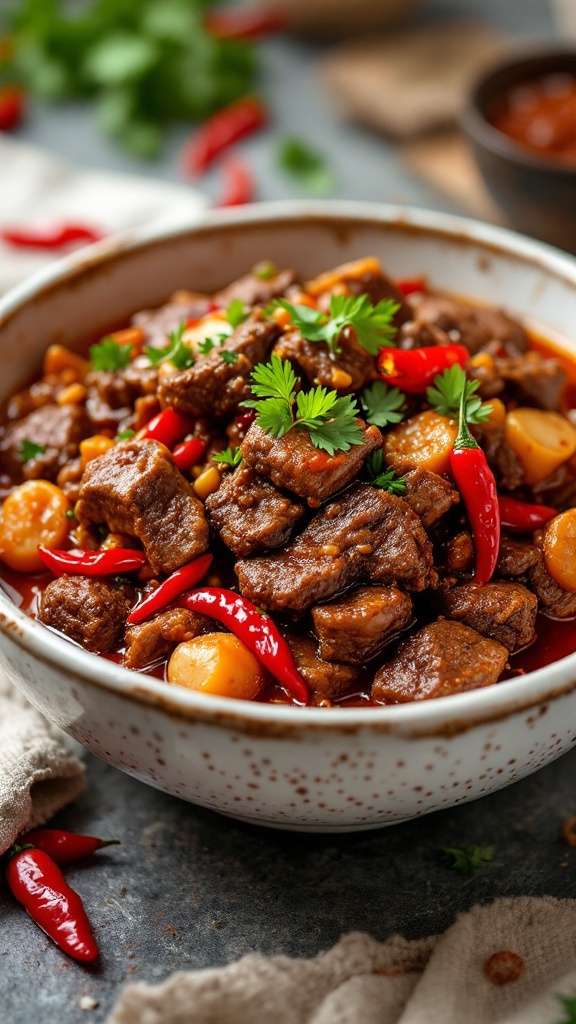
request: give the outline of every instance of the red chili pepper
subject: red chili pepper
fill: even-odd
[[[59,829],[41,828],[26,833],[19,841],[18,845],[31,845],[37,849],[42,851],[52,858],[57,865],[64,866],[73,863],[107,846],[118,844],[120,840],[102,840],[95,837],[82,835]]]
[[[205,554],[175,571],[150,594],[134,607],[127,619],[128,623],[133,624],[141,623],[166,607],[201,580],[206,573],[212,561],[212,554]]]
[[[144,439],[151,439],[163,443],[166,447],[170,448],[184,437],[191,432],[194,426],[194,420],[170,407],[168,407],[151,419],[139,436]]]
[[[418,278],[401,280],[396,282],[396,287],[401,294],[405,297],[418,292],[426,292],[426,280],[422,277]]]
[[[307,685],[299,673],[290,648],[271,619],[259,612],[251,602],[232,591],[217,587],[208,587],[187,593],[179,602],[180,606],[201,612],[227,626],[246,646],[284,687],[299,704],[308,704],[309,694]]]
[[[460,401],[459,424],[458,434],[450,455],[450,464],[453,477],[462,496],[475,542],[475,569],[474,578],[480,585],[489,582],[496,568],[500,543],[500,515],[495,480],[484,453],[470,433],[466,421],[464,407],[465,391],[463,387]]]
[[[69,550],[49,549],[39,545],[38,553],[44,564],[57,576],[64,574],[75,574],[89,576],[99,576],[114,575],[124,572],[129,572],[143,567],[147,561],[146,555],[138,550],[123,548],[113,548],[101,551],[84,551],[73,549]]]
[[[205,29],[218,39],[241,39],[260,38],[283,30],[289,24],[286,12],[272,8],[253,9],[213,10],[207,13],[204,20]]]
[[[192,438],[194,439],[180,443],[173,449],[172,454],[177,465],[180,471],[184,473],[201,460],[206,450],[206,443],[199,438]]]
[[[0,89],[0,131],[9,131],[16,127],[21,121],[23,117],[25,107],[23,91],[17,85],[6,85]]]
[[[522,532],[530,532],[543,526],[558,514],[556,509],[543,505],[531,504],[506,496],[498,496],[498,501],[501,521],[501,525],[508,530]]]
[[[91,227],[77,223],[61,223],[48,226],[4,228],[0,230],[0,237],[2,241],[16,247],[42,249],[58,249],[74,243],[80,243],[85,244],[98,241],[104,237],[101,232]]]
[[[25,848],[15,845],[6,870],[7,882],[14,896],[25,908],[31,917],[62,950],[75,959],[85,962],[93,961],[98,957],[99,951],[80,897],[67,883],[60,869],[50,856],[40,849]]]
[[[261,101],[255,96],[246,96],[223,108],[207,119],[183,149],[181,159],[184,172],[190,175],[198,175],[204,172],[216,157],[223,151],[242,138],[263,127],[267,119],[266,109]]]
[[[254,185],[252,173],[247,163],[237,158],[230,158],[223,164],[223,173],[225,177],[225,187],[216,204],[219,208],[229,207],[247,204],[254,199]]]
[[[449,344],[406,350],[395,348],[382,348],[378,358],[378,368],[383,380],[411,394],[424,394],[436,376],[442,373],[451,366],[457,364],[463,367],[469,358],[470,352],[465,346],[457,344]]]

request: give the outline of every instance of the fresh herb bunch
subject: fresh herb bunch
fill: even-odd
[[[234,468],[242,461],[242,455],[240,447],[227,447],[226,449],[213,455],[213,461],[216,463],[222,464],[230,468]]]
[[[19,461],[23,463],[37,457],[37,456],[45,454],[46,450],[45,446],[36,443],[27,439],[23,439],[17,456]]]
[[[431,406],[437,413],[458,421],[461,399],[463,395],[466,422],[471,424],[486,423],[493,411],[493,407],[487,404],[483,404],[481,399],[476,393],[480,385],[480,381],[468,379],[464,370],[460,365],[456,364],[447,369],[440,375],[434,378],[433,385],[428,388],[426,392],[427,399]]]
[[[217,38],[205,28],[206,0],[92,0],[72,5],[63,0],[5,0],[0,11],[0,33],[10,36],[11,52],[0,70],[44,101],[59,101],[87,97],[94,100],[100,129],[137,157],[152,158],[160,150],[165,127],[172,122],[198,121],[252,90],[256,67],[254,46],[244,41]]]
[[[288,137],[281,141],[278,152],[278,162],[281,169],[296,181],[304,190],[317,195],[327,195],[333,192],[336,186],[335,177],[323,155],[311,147],[302,139],[295,137]]]
[[[103,337],[101,342],[91,346],[89,351],[90,357],[91,369],[99,372],[113,371],[125,368],[130,363],[132,352],[132,345],[128,343],[123,344],[118,342],[111,336]]]
[[[406,483],[405,479],[401,477],[392,469],[386,469],[384,465],[382,448],[371,453],[366,463],[366,467],[371,484],[392,494],[399,496],[404,495],[406,488]]]
[[[330,310],[329,314],[305,305],[293,304],[283,299],[276,300],[268,308],[268,312],[280,306],[289,312],[293,324],[300,332],[305,339],[311,342],[325,342],[332,353],[337,354],[341,351],[338,344],[341,333],[347,326],[354,330],[358,344],[373,356],[377,355],[381,348],[391,344],[396,331],[391,322],[398,308],[398,304],[392,300],[383,299],[374,307],[367,294],[357,296],[332,295],[330,299]]]
[[[453,870],[461,874],[471,875],[475,869],[479,868],[492,861],[495,855],[495,846],[482,847],[473,844],[461,849],[460,848],[442,847],[441,850],[442,860]]]
[[[347,451],[354,445],[362,444],[364,439],[363,431],[357,421],[358,411],[354,398],[350,396],[339,397],[336,391],[329,391],[321,385],[306,392],[296,390],[300,382],[289,363],[273,354],[268,364],[258,364],[251,375],[251,389],[255,398],[242,402],[243,406],[257,410],[256,423],[271,436],[279,438],[292,429],[299,428],[307,431],[314,446],[332,455],[337,451]]]
[[[170,343],[169,348],[146,347],[144,351],[153,366],[166,362],[171,362],[177,369],[182,370],[189,368],[194,364],[194,359],[189,348],[182,339],[186,328],[185,322],[183,320],[175,331],[170,332],[168,336]]]
[[[361,402],[366,414],[366,418],[369,423],[382,427],[401,422],[404,417],[404,411],[406,399],[406,395],[396,387],[391,387],[381,380],[376,380],[374,383],[364,388],[361,395]]]

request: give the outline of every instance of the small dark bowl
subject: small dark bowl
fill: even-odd
[[[463,127],[471,144],[479,169],[491,194],[514,228],[524,233],[553,244],[570,252],[576,252],[576,167],[534,154],[494,127],[488,119],[493,104],[512,86],[547,73],[568,72],[576,75],[576,51],[557,49],[512,56],[483,74],[474,86],[463,119]]]

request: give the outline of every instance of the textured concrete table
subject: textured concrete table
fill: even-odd
[[[88,757],[88,790],[81,800],[58,818],[58,825],[120,839],[122,844],[67,872],[73,885],[82,892],[102,950],[101,965],[88,970],[66,959],[5,894],[0,902],[0,1019],[3,1023],[102,1021],[125,983],[132,980],[158,981],[174,970],[222,965],[250,951],[308,956],[332,945],[343,931],[365,930],[379,940],[398,930],[409,938],[439,932],[450,924],[458,912],[501,895],[532,894],[575,896],[576,851],[558,841],[562,820],[576,812],[576,750],[520,784],[475,803],[386,830],[339,837],[314,837],[249,828],[154,791]],[[278,39],[265,47],[263,88],[276,111],[275,131],[245,144],[258,172],[261,199],[297,197],[300,193],[280,175],[274,164],[274,135],[306,134],[325,152],[338,173],[342,198],[404,201],[448,210],[451,206],[402,171],[393,148],[369,132],[341,123],[328,98],[315,88],[315,63],[321,49],[301,42]],[[36,111],[23,137],[85,164],[176,179],[176,155],[184,133],[173,134],[164,158],[153,166],[137,165],[102,141],[83,108]],[[487,20],[508,31],[542,39],[552,33],[545,0],[451,0],[437,0],[424,9],[422,19],[466,13]],[[439,861],[440,846],[495,845],[495,860],[470,878],[454,874]],[[86,994],[99,1004],[84,1014],[78,1003]],[[216,176],[207,179],[207,190],[216,194]]]

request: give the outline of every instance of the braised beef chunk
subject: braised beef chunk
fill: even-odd
[[[103,653],[113,650],[121,641],[124,631],[125,621],[130,609],[130,604],[123,592],[103,581],[82,576],[63,575],[48,584],[42,594],[38,615],[42,622],[64,634],[90,651]]]
[[[566,373],[557,360],[552,358],[544,358],[535,352],[531,352],[520,358],[495,359],[495,370],[501,377],[506,387],[521,405],[530,405],[549,410],[558,410],[560,397],[566,383]]]
[[[495,428],[490,421],[472,425],[471,432],[484,451],[488,462],[500,487],[511,492],[524,484],[525,473],[524,468],[518,457],[506,441],[504,419],[502,424]]]
[[[525,577],[538,562],[540,557],[539,549],[531,543],[514,540],[503,534],[501,538],[497,572],[501,577],[515,579]]]
[[[358,588],[339,600],[314,607],[312,611],[315,632],[320,642],[320,653],[323,660],[343,662],[355,665],[362,665],[380,654],[389,638],[409,625],[413,616],[411,598],[395,587],[372,587]]]
[[[411,311],[402,294],[391,279],[382,272],[372,272],[368,271],[357,277],[345,279],[348,290],[351,294],[358,295],[367,294],[372,304],[377,305],[380,301],[390,299],[398,304],[398,309],[392,321],[397,328],[411,317]]]
[[[242,593],[258,605],[269,609],[299,612],[330,597],[356,582],[362,580],[385,585],[400,583],[410,590],[420,590],[436,584],[437,577],[432,565],[432,547],[416,515],[402,499],[368,485],[355,485],[316,514],[304,531],[287,547],[266,557],[239,560],[235,568]]]
[[[432,471],[417,467],[405,473],[403,477],[406,484],[406,488],[403,496],[409,506],[419,517],[423,525],[427,529],[432,526],[455,504],[459,502],[459,495],[450,482]]]
[[[494,640],[483,637],[473,629],[457,621],[439,620],[424,627],[402,645],[396,656],[377,671],[370,694],[375,702],[388,704],[408,702],[450,695],[496,683],[507,662],[508,652],[504,646]]]
[[[225,310],[234,299],[238,299],[247,307],[251,307],[268,304],[272,299],[284,296],[289,288],[297,282],[297,275],[293,269],[285,269],[264,277],[252,272],[235,281],[214,295],[214,302]]]
[[[169,450],[158,441],[134,439],[117,445],[87,464],[81,484],[79,500],[74,511],[81,525],[106,524],[110,531],[123,533],[136,538],[142,543],[154,572],[169,573],[206,551],[208,544],[208,528],[202,504],[195,495],[192,487],[179,471]]]
[[[255,365],[266,360],[270,349],[280,333],[280,327],[272,320],[261,321],[253,316],[239,326],[220,346],[216,347],[207,355],[198,356],[193,366],[162,381],[159,388],[159,396],[165,404],[192,415],[200,416],[204,415],[221,416],[236,411],[240,403],[248,398],[250,391],[248,381]],[[235,361],[228,361],[222,354],[227,352]]]
[[[132,325],[142,328],[144,335],[144,346],[159,347],[166,347],[169,333],[178,329],[180,324],[188,320],[195,320],[205,315],[212,307],[212,300],[209,296],[192,292],[180,291],[173,296],[169,302],[156,309],[149,309],[136,313],[132,319]]]
[[[548,572],[542,552],[538,548],[538,562],[529,570],[525,582],[536,594],[541,610],[551,616],[558,619],[568,619],[576,616],[576,592],[568,591],[559,586]]]
[[[462,573],[467,571],[471,567],[474,557],[474,546],[471,535],[466,530],[462,530],[447,540],[444,546],[444,556],[443,563],[448,573]]]
[[[87,389],[86,411],[94,430],[114,430],[124,421],[132,416],[135,402],[145,396],[156,396],[158,381],[158,371],[153,367],[139,367],[132,364],[125,368],[113,371],[92,371],[85,377],[85,385]]]
[[[76,405],[50,405],[41,406],[23,418],[8,424],[4,430],[0,429],[0,467],[6,471],[15,482],[39,478],[55,480],[60,469],[78,454],[80,441],[91,433],[90,426],[83,409]],[[21,457],[25,452],[22,445],[26,441],[38,445],[42,450],[25,461]]]
[[[274,438],[255,423],[251,425],[241,445],[243,459],[255,472],[272,481],[276,486],[285,488],[308,500],[309,505],[317,506],[326,498],[343,488],[360,470],[367,456],[381,445],[382,438],[377,426],[368,426],[359,420],[364,436],[364,444],[354,445],[346,452],[340,452],[331,457],[313,445],[309,433],[303,430],[293,429],[280,438]]]
[[[496,640],[512,652],[528,645],[535,639],[535,623],[538,603],[535,595],[519,583],[500,581],[495,581],[482,586],[470,582],[453,588],[443,593],[440,602],[440,610],[447,618],[457,620],[473,628],[482,635]]]
[[[447,333],[451,342],[463,343],[473,354],[492,341],[498,341],[512,356],[524,352],[528,345],[528,338],[524,328],[497,308],[476,306],[465,302],[442,296],[417,293],[408,300],[414,311],[414,318],[437,326]]]
[[[315,386],[319,384],[330,389],[335,389],[342,393],[357,391],[377,377],[376,359],[355,342],[352,337],[342,338],[339,343],[341,350],[336,359],[324,342],[310,342],[302,338],[298,331],[289,331],[280,338],[274,349],[274,353],[281,359],[288,359],[293,365],[298,376],[304,377],[310,384]]]
[[[219,534],[226,545],[239,557],[245,557],[282,546],[289,540],[296,523],[304,513],[304,504],[294,501],[266,480],[259,476],[248,466],[243,463],[234,472],[225,475],[218,490],[207,498],[205,506],[209,521]]]
[[[310,636],[291,634],[287,634],[286,638],[290,646],[299,671],[309,685],[314,702],[331,701],[353,690],[360,680],[360,672],[358,668],[347,664],[339,664],[333,661],[329,663],[323,660],[318,653],[315,641]]]
[[[168,656],[178,644],[194,638],[204,633],[220,631],[219,625],[205,616],[184,608],[173,608],[165,611],[148,621],[140,624],[127,626],[125,634],[126,653],[124,658],[126,667],[133,669],[140,670]]]
[[[378,259],[370,256],[365,258],[348,262],[319,275],[306,283],[306,290],[318,300],[319,307],[329,309],[330,295],[338,288],[344,285],[347,293],[360,296],[366,294],[374,306],[382,300],[391,299],[399,306],[392,323],[397,327],[410,317],[410,310],[403,296],[391,278],[386,275]]]

